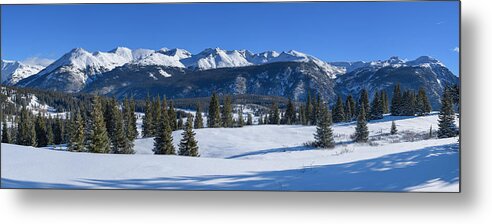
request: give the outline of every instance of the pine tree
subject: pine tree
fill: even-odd
[[[152,104],[148,95],[147,97],[145,107],[145,113],[143,119],[143,134],[142,132],[143,137],[151,137],[152,135],[152,131],[154,128],[154,122],[152,108]]]
[[[299,123],[302,125],[307,125],[307,123],[305,113],[305,108],[302,104],[299,109]]]
[[[400,87],[400,86],[399,82],[394,88],[393,95],[391,103],[391,115],[394,116],[400,116],[401,114],[401,107],[402,99]]]
[[[222,109],[222,119],[223,127],[233,127],[233,121],[232,108],[232,104],[230,96],[226,96],[224,101],[224,105]]]
[[[37,117],[36,115],[35,126],[36,138],[37,146],[40,147],[44,147],[48,145],[48,141],[46,123],[45,118],[40,114],[42,113],[38,113]]]
[[[198,103],[196,106],[196,118],[194,120],[194,128],[197,129],[203,128],[203,119],[200,106]]]
[[[339,95],[335,106],[335,108],[333,108],[333,122],[335,123],[342,122],[346,120],[345,115],[345,111],[342,99]]]
[[[424,88],[421,87],[418,92],[416,103],[416,112],[418,116],[422,116],[428,114],[429,114],[432,109]]]
[[[316,132],[314,135],[315,141],[314,145],[317,147],[322,148],[333,148],[335,145],[332,128],[331,127],[331,115],[330,115],[328,110],[326,107],[322,106],[320,109],[320,115],[319,120],[317,124]]]
[[[123,116],[122,112],[119,109],[116,103],[112,103],[112,111],[110,112],[112,120],[111,130],[110,128],[108,131],[110,133],[111,139],[110,137],[111,143],[111,153],[118,154],[133,154],[133,143],[129,140],[125,131]]]
[[[288,100],[287,108],[285,114],[285,118],[286,122],[285,123],[289,125],[294,124],[296,121],[296,112],[295,107],[290,98]]]
[[[389,113],[389,101],[388,96],[386,91],[382,90],[381,89],[381,94],[380,94],[382,98],[383,106],[383,114],[385,114]]]
[[[174,107],[174,104],[172,100],[170,100],[169,103],[169,108],[167,112],[168,112],[168,118],[170,126],[172,131],[178,130],[178,126],[177,113]]]
[[[243,127],[245,122],[244,123],[243,111],[244,113],[243,109],[243,105],[242,107],[241,105],[238,113],[238,127]]]
[[[450,93],[445,91],[442,97],[441,102],[441,107],[439,115],[438,124],[438,128],[439,126],[437,133],[438,138],[445,138],[454,137],[458,135],[457,126],[456,128],[455,119],[455,113],[453,107],[452,97]]]
[[[7,123],[5,117],[3,117],[2,124],[2,138],[1,142],[4,143],[9,143],[11,142],[10,138],[9,129],[8,131]]]
[[[131,142],[132,142],[137,138],[138,134],[136,121],[137,119],[135,113],[135,102],[132,97],[131,101],[130,101],[126,98],[125,98],[123,106],[123,113],[124,129],[127,139]]]
[[[316,125],[318,121],[319,120],[321,107],[322,107],[321,98],[319,94],[317,94],[316,101],[313,105],[313,109],[311,117],[311,123],[314,125]]]
[[[360,106],[359,112],[357,120],[357,125],[355,129],[356,129],[354,136],[354,141],[359,143],[366,142],[368,141],[368,137],[369,133],[366,120],[365,115],[366,114],[364,106]]]
[[[208,118],[207,120],[209,129],[210,128],[216,128],[221,127],[220,108],[219,100],[217,94],[214,92],[211,97],[210,105],[209,106]]]
[[[18,121],[18,125],[16,139],[16,144],[20,145],[31,146],[36,146],[36,134],[34,125],[32,121],[31,115],[27,108],[24,105],[21,109],[20,115]]]
[[[173,142],[172,131],[167,113],[162,113],[158,120],[156,137],[154,139],[154,148],[153,150],[155,154],[162,155],[167,155],[176,154],[175,149]]]
[[[246,126],[247,125],[253,125],[253,117],[251,113],[248,113],[247,118]]]
[[[380,93],[376,92],[374,98],[372,102],[371,109],[371,119],[382,119],[383,117],[384,106],[383,104],[382,97],[378,94]]]
[[[163,114],[161,102],[160,95],[157,96],[157,97],[153,99],[152,106],[153,115],[152,115],[155,120],[154,122],[157,122],[159,117],[161,117],[162,112]],[[157,130],[158,128],[154,123],[152,131],[152,136],[156,136]]]
[[[198,157],[199,155],[198,150],[199,150],[197,141],[195,139],[195,134],[192,128],[193,118],[191,114],[189,114],[185,125],[185,129],[183,133],[182,134],[182,138],[180,142],[179,149],[179,155],[185,156],[189,156]]]
[[[47,135],[48,145],[53,145],[54,143],[53,127],[52,129],[53,124],[51,115],[49,115],[48,120],[46,125],[47,129]]]
[[[402,99],[400,111],[400,115],[407,116],[414,116],[416,112],[416,97],[414,92],[410,91],[404,91],[404,92],[402,95]]]
[[[104,118],[102,110],[101,100],[99,96],[96,96],[93,101],[93,107],[91,115],[91,119],[92,125],[89,140],[90,138],[90,143],[88,146],[88,151],[94,153],[109,153],[110,149],[110,143],[108,135],[106,128],[106,124],[104,122]]]
[[[354,99],[353,99],[352,95],[349,95],[346,100],[345,103],[345,111],[346,121],[350,121],[354,118],[356,110],[355,103]]]
[[[278,107],[276,103],[274,102],[273,102],[270,110],[269,119],[269,124],[280,124],[280,115]]]
[[[390,134],[393,135],[397,134],[397,128],[395,122],[396,121],[392,121],[391,130],[390,129]]]
[[[85,151],[84,139],[85,137],[85,132],[84,123],[80,112],[79,110],[75,113],[74,117],[73,122],[71,126],[71,138],[68,145],[68,150],[71,151],[77,152],[81,152]]]
[[[366,119],[370,119],[370,116],[369,116],[371,112],[370,110],[369,95],[367,90],[366,89],[362,89],[360,95],[359,99],[359,103],[360,107],[358,109],[358,114],[360,114],[360,110],[362,106],[363,108],[365,113],[364,115]]]

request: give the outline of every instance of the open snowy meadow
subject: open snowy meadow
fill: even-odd
[[[383,119],[369,122],[370,144],[355,144],[349,139],[356,125],[352,122],[332,125],[337,144],[334,149],[315,149],[304,144],[313,140],[314,126],[260,125],[248,126],[240,128],[208,128],[195,130],[199,147],[200,157],[190,157],[167,155],[153,155],[153,138],[142,138],[135,141],[135,155],[126,155],[79,153],[6,144],[1,144],[1,188],[68,188],[85,189],[98,188],[152,189],[209,190],[257,190],[290,191],[422,191],[459,192],[459,147],[458,138],[437,139],[428,137],[430,127],[437,131],[437,114],[420,117],[397,117],[387,116]],[[394,119],[398,129],[398,135],[389,135],[391,123]],[[181,137],[181,131],[174,131],[173,136],[176,147]]]

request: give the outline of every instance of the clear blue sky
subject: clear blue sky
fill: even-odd
[[[225,49],[246,49],[256,52],[271,50],[283,51],[293,49],[310,54],[327,61],[345,61],[386,59],[393,55],[410,60],[422,55],[428,55],[439,59],[457,75],[459,63],[457,48],[459,44],[459,2],[415,2],[329,3],[276,3],[192,4],[82,5],[58,5],[2,6],[1,34],[2,42],[2,59],[21,60],[32,57],[56,59],[72,48],[81,47],[91,51],[107,51],[119,46],[156,49],[164,47],[171,48],[183,48],[195,53],[209,47],[219,47]]]

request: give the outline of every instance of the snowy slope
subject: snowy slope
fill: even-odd
[[[1,63],[1,83],[7,85],[14,85],[21,80],[28,77],[36,74],[44,68],[43,66],[37,65],[30,65],[26,64],[16,61],[2,60]]]
[[[152,139],[141,139],[136,142],[136,150],[142,154],[130,155],[122,155],[74,153],[12,145],[2,144],[2,187],[15,188],[120,188],[143,189],[197,189],[220,190],[255,190],[372,191],[459,191],[459,152],[456,138],[393,142],[382,140],[375,140],[379,145],[357,144],[341,141],[334,150],[313,149],[302,145],[311,138],[315,127],[263,125],[229,129],[197,129],[197,138],[199,142],[201,157],[195,158],[176,156],[159,156],[147,154],[152,146]],[[426,131],[428,127],[436,122],[436,115],[418,118],[404,118],[387,117],[384,121],[374,122],[369,125],[372,136],[388,131],[392,120],[396,119],[401,133],[411,130],[417,132]],[[334,132],[338,141],[344,140],[347,134],[353,132],[354,125],[350,123],[334,126]],[[174,133],[175,144],[179,141],[179,131]]]

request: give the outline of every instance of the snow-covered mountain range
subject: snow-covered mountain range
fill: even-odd
[[[185,68],[195,70],[206,70],[220,68],[240,67],[258,65],[276,62],[312,62],[318,65],[321,70],[329,77],[334,78],[338,75],[344,73],[344,70],[332,65],[317,58],[303,53],[291,50],[286,52],[269,51],[260,53],[255,53],[245,50],[225,50],[218,48],[208,48],[197,54],[192,54],[188,51],[183,49],[171,49],[163,48],[158,50],[140,49],[133,50],[123,47],[119,47],[108,52],[90,52],[80,48],[76,48],[67,53],[37,74],[27,82],[23,82],[20,86],[28,86],[34,83],[37,85],[45,83],[50,85],[43,85],[47,87],[54,83],[69,81],[69,85],[62,89],[69,92],[76,92],[80,90],[88,83],[94,80],[97,75],[110,71],[117,67],[127,64],[134,64],[142,66],[160,66],[180,68]]]
[[[448,70],[445,65],[436,59],[424,55],[414,60],[408,60],[392,57],[386,60],[345,62],[325,62],[313,56],[293,50],[281,52],[269,51],[254,53],[247,50],[225,50],[218,48],[208,48],[195,55],[184,49],[170,49],[164,48],[156,50],[119,47],[107,52],[90,52],[80,48],[75,48],[45,68],[22,65],[12,66],[2,63],[2,74],[13,74],[2,76],[2,83],[24,87],[47,89],[68,92],[93,92],[123,96],[131,92],[132,94],[141,93],[143,97],[151,89],[157,94],[179,97],[196,97],[207,96],[213,91],[222,91],[229,94],[262,94],[289,97],[298,100],[304,99],[308,91],[317,90],[325,99],[331,99],[336,95],[356,94],[363,87],[370,91],[387,90],[390,94],[392,86],[396,83],[401,83],[405,88],[416,89],[423,87],[432,95],[431,99],[436,106],[439,102],[439,96],[446,85],[458,84],[459,79]]]
[[[17,61],[2,60],[1,63],[1,83],[5,85],[14,85],[19,81],[32,75],[36,74],[44,68],[43,66],[37,65],[30,65]]]

